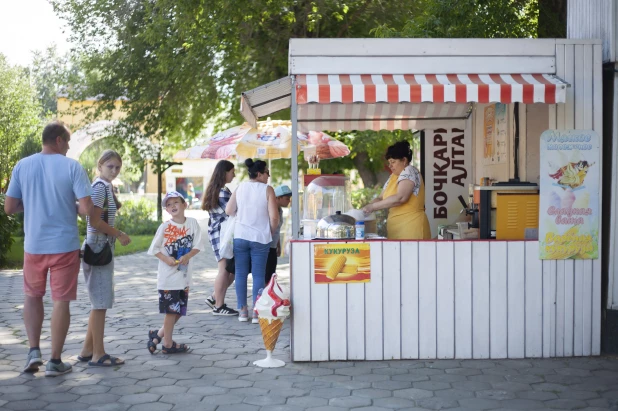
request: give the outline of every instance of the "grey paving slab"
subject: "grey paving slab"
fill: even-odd
[[[396,390],[393,393],[394,396],[408,399],[417,400],[425,398],[432,397],[433,396],[433,392],[429,390],[425,390],[413,388],[410,389]]]
[[[172,404],[160,403],[148,403],[144,404],[141,404],[130,407],[130,411],[167,411],[172,409],[173,405]]]
[[[63,357],[74,364],[74,372],[57,378],[45,378],[42,372],[27,375],[20,372],[27,350],[27,340],[20,311],[23,304],[22,277],[20,271],[0,271],[0,289],[13,291],[0,304],[0,408],[8,410],[82,410],[119,411],[196,410],[341,411],[353,409],[374,410],[408,409],[413,410],[449,409],[453,410],[536,409],[586,409],[593,411],[618,409],[618,360],[608,357],[518,360],[404,360],[353,362],[289,363],[290,325],[286,321],[274,354],[288,363],[280,369],[258,369],[251,362],[266,356],[258,326],[238,322],[236,318],[214,317],[202,300],[212,291],[217,266],[211,250],[198,254],[189,314],[176,325],[174,340],[189,344],[194,352],[180,355],[149,354],[146,348],[147,330],[160,327],[162,318],[157,311],[157,300],[152,291],[156,286],[154,276],[157,260],[142,253],[117,258],[117,304],[108,314],[105,342],[108,352],[126,359],[127,365],[110,368],[92,368],[76,360],[85,336],[90,306],[81,275],[78,288],[78,300],[71,304],[73,317]],[[49,356],[50,345],[49,324],[51,302],[48,295],[44,300],[46,312],[41,343],[44,360]],[[288,259],[280,259],[280,280],[289,283]],[[236,305],[233,286],[225,297],[230,306]]]
[[[438,397],[433,397],[431,398],[427,398],[421,399],[416,401],[418,407],[426,408],[434,410],[438,410],[452,408],[456,407],[459,405],[457,401]]]
[[[329,405],[338,407],[349,408],[357,407],[368,406],[372,404],[372,399],[368,398],[365,398],[357,396],[344,396],[346,397],[333,398],[329,400]]]

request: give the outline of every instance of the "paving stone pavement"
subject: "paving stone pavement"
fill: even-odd
[[[180,320],[175,331],[175,341],[190,344],[192,353],[177,355],[149,354],[146,348],[146,331],[161,325],[156,293],[156,258],[140,253],[116,259],[116,305],[108,314],[105,342],[107,351],[126,360],[126,365],[110,368],[93,368],[76,361],[85,335],[90,306],[81,275],[77,301],[72,304],[72,322],[62,358],[74,364],[74,372],[55,378],[44,378],[44,372],[25,374],[20,372],[27,354],[27,341],[21,315],[23,304],[22,274],[18,271],[0,271],[0,289],[5,298],[0,303],[0,410],[98,410],[102,411],[215,410],[329,411],[358,410],[374,411],[400,409],[413,410],[563,410],[580,409],[589,411],[618,410],[618,359],[606,357],[559,359],[494,360],[432,360],[302,363],[291,363],[289,359],[289,325],[287,321],[274,353],[288,364],[280,369],[261,369],[251,365],[254,360],[263,358],[265,354],[258,325],[239,322],[236,317],[214,317],[203,301],[212,288],[217,269],[211,249],[196,256],[198,266],[189,300],[189,316]],[[41,345],[45,360],[50,351],[49,319],[51,300],[45,296],[46,315]],[[283,284],[289,281],[288,259],[280,259],[279,272]],[[232,286],[227,295],[229,306],[236,305]]]

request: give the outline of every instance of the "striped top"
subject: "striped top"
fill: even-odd
[[[108,214],[108,225],[114,228],[114,225],[117,208],[112,191],[112,184],[107,182],[100,178],[97,178],[92,184],[92,199],[94,206],[103,209],[101,215],[101,219],[104,220],[106,210]],[[92,233],[97,232],[90,224],[89,216],[87,218],[87,232]],[[107,204],[106,201],[106,190],[107,192]]]

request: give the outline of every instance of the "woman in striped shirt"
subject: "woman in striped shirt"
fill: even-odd
[[[226,316],[237,316],[239,312],[229,307],[224,303],[226,291],[234,281],[234,273],[229,272],[226,267],[227,263],[227,259],[221,257],[219,252],[221,225],[229,217],[225,212],[226,206],[233,193],[225,185],[231,183],[235,176],[234,164],[226,160],[221,160],[216,165],[203,198],[202,209],[208,211],[209,215],[209,226],[208,230],[209,238],[216,259],[218,263],[218,273],[215,280],[214,293],[210,297],[206,298],[206,302],[213,310],[213,315]]]

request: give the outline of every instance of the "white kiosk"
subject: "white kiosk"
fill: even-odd
[[[291,338],[292,361],[373,360],[397,359],[566,357],[600,354],[601,298],[601,260],[539,260],[539,241],[404,241],[370,240],[371,282],[348,284],[321,284],[314,282],[314,245],[325,242],[294,240],[291,249],[291,287],[293,307]],[[511,176],[515,161],[509,148],[507,161],[496,165],[481,162],[483,130],[482,113],[486,104],[505,103],[511,112],[515,102],[520,102],[521,148],[518,165],[527,180],[539,182],[539,136],[545,129],[591,129],[602,135],[602,48],[600,40],[531,39],[291,39],[288,77],[242,94],[242,113],[249,122],[290,106],[294,127],[303,130],[375,130],[457,128],[463,130],[473,143],[471,168],[466,171],[474,183],[487,176],[505,180]],[[292,158],[293,232],[299,238],[298,162]],[[508,128],[507,145],[512,146],[514,133]]]

